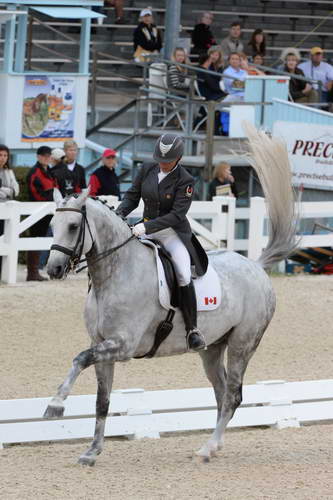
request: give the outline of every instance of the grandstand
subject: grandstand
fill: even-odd
[[[160,127],[147,127],[147,106],[138,105],[136,101],[139,92],[146,87],[145,98],[149,97],[147,90],[148,83],[143,68],[133,63],[132,34],[137,23],[138,13],[147,3],[142,1],[125,0],[126,24],[114,24],[115,16],[113,9],[107,9],[107,15],[102,24],[93,23],[90,43],[89,70],[91,77],[89,99],[88,136],[91,143],[103,146],[121,147],[123,153],[122,158],[123,180],[130,181],[132,160],[141,161],[146,158],[156,137],[161,131]],[[243,0],[228,0],[224,1],[204,0],[199,4],[193,0],[182,0],[180,40],[188,39],[199,15],[207,9],[214,13],[213,31],[218,41],[225,37],[232,21],[239,20],[242,26],[243,38],[246,44],[253,29],[262,28],[267,36],[267,50],[266,65],[273,65],[277,63],[280,52],[284,47],[297,46],[303,57],[307,57],[308,49],[316,44],[324,48],[328,59],[333,55],[333,19],[330,1],[307,1],[254,0],[250,2]],[[25,69],[41,72],[74,72],[78,71],[80,27],[80,20],[50,17],[31,5],[29,11],[29,24],[25,65]],[[192,135],[187,148],[186,162],[188,166],[196,170],[207,162],[207,156],[203,154],[208,148],[206,130],[177,129],[184,136]],[[229,151],[239,148],[242,140],[219,136],[215,138],[211,153],[215,160],[225,158],[234,161]],[[153,7],[157,23],[161,30],[165,29],[165,1],[156,0]],[[141,129],[140,149],[135,149],[132,158],[133,146],[133,123],[135,130]],[[4,29],[0,41],[0,61],[4,56]],[[85,156],[93,169],[94,153]],[[245,158],[236,161],[237,165],[248,165]],[[177,104],[169,94],[170,101],[175,108]],[[6,8],[9,2],[2,2],[0,8]],[[85,5],[85,0],[72,5]],[[25,3],[13,1],[11,5]]]

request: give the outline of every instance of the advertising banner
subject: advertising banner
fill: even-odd
[[[273,127],[273,136],[280,138],[286,144],[292,171],[293,185],[297,186],[302,185],[309,188],[329,190],[333,190],[333,126],[327,125],[307,124],[276,121]]]
[[[75,78],[71,77],[57,76],[34,76],[25,76],[25,81],[23,99],[22,122],[22,133],[21,140],[25,142],[33,142],[40,141],[44,142],[65,140],[74,136],[75,84]]]

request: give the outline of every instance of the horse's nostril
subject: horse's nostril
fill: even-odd
[[[53,266],[48,268],[48,273],[51,279],[56,279],[61,277],[63,273],[63,266],[61,265],[57,265],[59,266]]]

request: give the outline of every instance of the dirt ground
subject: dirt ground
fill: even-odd
[[[120,439],[107,439],[104,452],[99,458],[95,468],[84,468],[76,464],[77,456],[87,447],[87,442],[77,442],[12,446],[0,451],[0,494],[2,499],[113,499],[117,500],[184,499],[254,500],[261,499],[333,499],[333,425],[314,425],[294,430],[255,429],[227,431],[225,447],[208,465],[203,463],[193,454],[209,436],[206,432],[175,434],[156,440],[129,441]],[[0,399],[52,396],[62,381],[74,356],[89,345],[83,324],[82,313],[87,286],[85,277],[79,276],[60,282],[28,283],[21,281],[15,286],[0,285],[1,332],[0,337]],[[277,312],[247,370],[245,384],[271,379],[306,380],[332,378],[333,335],[330,322],[333,303],[333,276],[272,277],[278,299]],[[140,387],[146,390],[198,387],[208,386],[198,355],[188,354],[170,358],[132,361],[117,365],[114,389]],[[96,387],[93,369],[88,369],[77,381],[72,394],[95,394]]]

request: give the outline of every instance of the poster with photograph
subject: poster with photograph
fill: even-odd
[[[46,141],[59,141],[74,137],[74,124],[75,80],[73,77],[59,76],[34,76],[25,76],[22,117],[22,141],[27,142]]]

